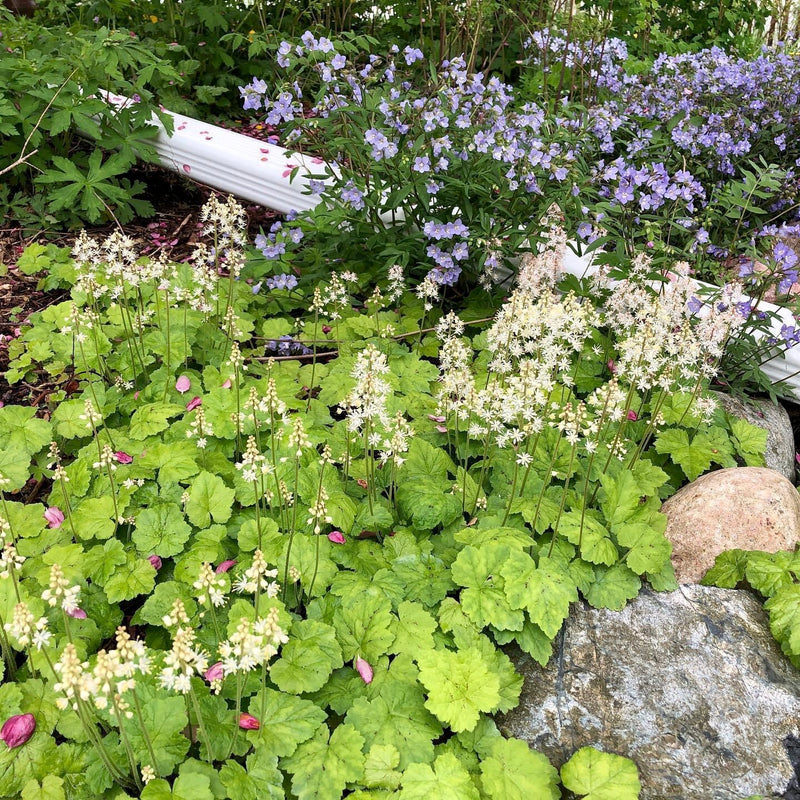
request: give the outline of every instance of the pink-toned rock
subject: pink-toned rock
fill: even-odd
[[[678,583],[698,583],[720,553],[730,549],[759,550],[770,552],[793,549],[800,538],[800,494],[788,479],[772,469],[756,467],[738,467],[721,470],[704,475],[683,488],[662,505],[662,512],[668,516],[666,535],[673,547],[672,558]]]

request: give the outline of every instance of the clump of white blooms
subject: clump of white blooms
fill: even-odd
[[[204,562],[201,566],[197,580],[193,584],[193,588],[197,590],[197,601],[203,606],[211,605],[215,607],[221,606],[225,603],[226,597],[225,591],[226,587],[226,579],[220,575],[216,574],[210,563]]]
[[[209,660],[206,652],[196,644],[196,633],[192,627],[182,626],[174,630],[172,647],[164,658],[164,666],[159,674],[159,681],[161,686],[171,691],[175,691],[182,694],[187,694],[191,688],[191,677],[196,674],[201,676],[208,667]]]
[[[61,567],[58,563],[51,566],[48,588],[44,590],[41,596],[44,601],[52,607],[60,605],[65,612],[70,613],[78,609],[78,600],[80,593],[80,585],[69,586],[69,581],[65,576]]]
[[[277,575],[277,570],[269,568],[262,551],[258,549],[254,552],[252,565],[243,572],[234,585],[235,591],[255,594],[263,592],[270,598],[276,596],[280,590],[279,584],[273,580]]]
[[[389,423],[387,403],[391,390],[389,382],[382,377],[390,372],[386,355],[370,343],[366,348],[359,353],[350,374],[356,380],[356,384],[347,397],[342,407],[348,416],[348,428],[353,431],[359,431],[369,424],[373,429],[377,424],[385,428]]]
[[[26,603],[20,602],[15,605],[11,620],[5,624],[5,630],[16,639],[20,646],[24,648],[33,645],[38,650],[49,644],[52,634],[49,630],[47,617],[42,616],[37,620]]]
[[[243,453],[241,462],[236,463],[236,467],[241,473],[243,480],[252,483],[257,481],[260,477],[270,474],[273,470],[272,466],[264,455],[259,452],[254,436],[249,436],[247,442],[245,452]]]
[[[271,608],[266,618],[259,618],[254,622],[246,618],[241,618],[233,634],[218,646],[223,670],[225,676],[239,672],[246,672],[268,663],[271,658],[277,654],[279,646],[289,640],[278,624],[278,612],[276,608]]]
[[[206,419],[202,406],[198,406],[194,411],[194,417],[186,431],[186,437],[189,439],[196,439],[196,444],[199,449],[206,449],[208,442],[208,437],[214,435],[213,427]]]

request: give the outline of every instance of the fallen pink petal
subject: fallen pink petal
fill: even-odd
[[[227,379],[221,386],[221,388],[226,389],[227,389],[231,388],[232,384],[231,380]]]
[[[638,415],[634,410],[630,409],[629,409],[626,414],[627,420],[632,421],[637,421],[638,419]]]
[[[222,662],[217,662],[207,669],[204,674],[204,678],[209,682],[220,680],[224,677],[224,672]]]
[[[258,730],[260,727],[260,723],[258,719],[248,713],[244,712],[240,714],[239,723],[239,727],[246,730]]]
[[[65,517],[63,513],[58,507],[53,506],[46,509],[44,513],[44,517],[48,523],[49,528],[54,529],[59,528],[65,520]]]
[[[187,411],[191,411],[202,405],[202,400],[200,396],[195,396],[186,406]]]
[[[446,417],[444,416],[436,415],[432,415],[428,414],[428,419],[434,422],[441,424],[446,422]]]
[[[72,618],[79,619],[87,619],[87,613],[82,609],[77,607],[66,611],[66,614]]]
[[[148,557],[149,564],[150,563],[156,571],[160,570],[162,567],[162,559],[157,555],[153,554]]]
[[[440,433],[447,433],[448,430],[446,426],[442,425],[438,425],[434,428]]]
[[[115,460],[121,464],[129,464],[133,462],[133,457],[127,453],[123,451],[118,451],[114,453]]]
[[[191,387],[191,382],[189,378],[185,375],[181,375],[177,380],[175,386],[176,390],[180,393],[184,393],[188,391]]]
[[[226,560],[222,562],[216,567],[215,572],[219,574],[228,572],[232,567],[236,565],[237,561],[233,559],[229,560]]]
[[[36,728],[36,721],[33,714],[27,713],[12,716],[5,722],[0,730],[0,738],[5,742],[9,749],[15,748],[24,744],[30,739]]]
[[[332,542],[338,544],[346,544],[346,539],[341,531],[331,531],[328,535],[328,539]]]
[[[354,666],[365,684],[370,684],[373,679],[373,670],[370,664],[365,660],[359,656],[355,659]]]

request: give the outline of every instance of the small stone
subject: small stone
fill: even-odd
[[[678,583],[698,583],[720,553],[732,549],[772,551],[793,550],[800,537],[800,494],[789,480],[772,469],[757,467],[736,467],[708,473],[685,486],[663,504],[661,511],[669,518],[665,534],[673,546],[672,559]]]
[[[642,785],[641,800],[739,800],[750,795],[796,797],[792,752],[800,716],[800,673],[788,662],[770,633],[766,614],[760,602],[750,592],[689,585],[671,593],[644,592],[619,612],[574,604],[546,669],[515,647],[507,649],[524,681],[520,705],[497,721],[504,734],[521,738],[560,767],[581,747],[589,746],[631,758],[637,763]]]

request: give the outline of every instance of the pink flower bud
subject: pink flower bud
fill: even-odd
[[[27,713],[12,716],[5,722],[0,730],[0,738],[5,742],[9,749],[18,747],[26,743],[36,729],[36,721],[33,714]]]
[[[373,679],[373,670],[369,663],[359,656],[355,660],[354,665],[365,684],[370,684]]]
[[[71,617],[77,619],[87,619],[87,613],[81,608],[76,607],[66,611],[66,614]]]
[[[157,554],[153,554],[148,557],[149,564],[150,563],[156,571],[160,570],[162,566],[162,560]]]
[[[188,391],[191,387],[191,382],[189,378],[185,375],[181,375],[177,380],[175,386],[176,390],[180,393],[184,393]]]
[[[221,386],[221,388],[226,389],[227,389],[231,388],[232,384],[231,380],[227,379]]]
[[[115,460],[121,464],[128,464],[132,463],[133,459],[129,454],[123,451],[118,451],[114,453]]]
[[[214,571],[218,574],[225,573],[235,566],[237,562],[236,560],[225,560],[218,565]]]
[[[221,680],[224,676],[224,674],[222,662],[217,662],[207,669],[204,674],[204,678],[209,682]]]
[[[331,531],[328,535],[328,539],[332,542],[338,544],[342,544],[346,543],[346,539],[341,531]]]
[[[247,713],[244,712],[240,714],[239,721],[239,727],[246,730],[258,730],[260,727],[260,723],[258,719]]]
[[[202,405],[202,400],[200,396],[195,396],[186,406],[187,411],[191,411]]]
[[[633,410],[629,409],[626,414],[627,420],[632,421],[637,421],[638,417],[637,413]]]
[[[63,512],[57,507],[48,507],[44,513],[44,517],[48,523],[50,529],[54,529],[59,528],[65,519]]]

